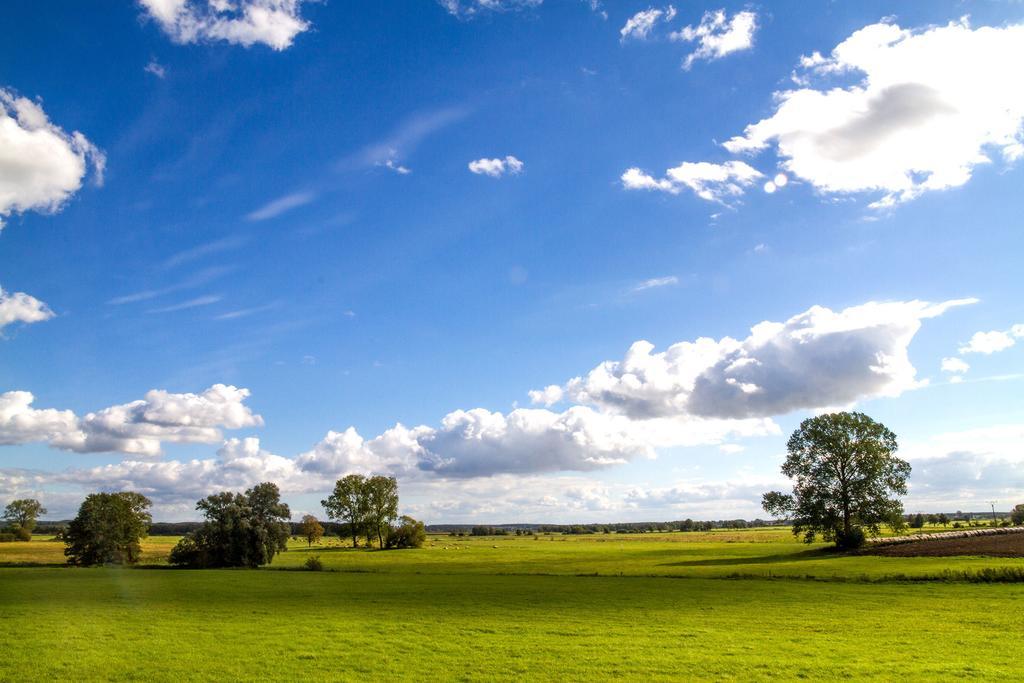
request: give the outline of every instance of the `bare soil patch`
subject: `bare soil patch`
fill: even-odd
[[[865,554],[897,557],[926,556],[938,557],[947,556],[965,556],[1024,557],[1024,533],[1008,534],[926,540],[902,544],[882,545],[864,550]]]

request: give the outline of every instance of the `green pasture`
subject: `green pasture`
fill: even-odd
[[[870,678],[920,680],[1021,680],[1024,676],[1024,583],[908,582],[891,578],[988,567],[1024,567],[1024,560],[1008,558],[889,558],[837,554],[795,541],[785,529],[664,534],[462,538],[432,535],[420,550],[384,551],[352,549],[335,538],[311,549],[298,541],[263,570],[181,570],[166,568],[166,554],[177,539],[157,536],[144,541],[143,568],[61,568],[63,545],[42,539],[0,545],[0,637],[8,646],[0,662],[0,680],[565,680],[603,679],[712,680]],[[330,572],[296,571],[310,555],[318,555]]]
[[[304,541],[292,540],[288,551],[279,555],[268,569],[301,568],[309,556],[319,557],[326,569],[344,572],[419,574],[585,575],[707,578],[740,577],[769,577],[862,580],[931,576],[947,571],[971,572],[990,567],[1024,568],[1024,559],[973,557],[884,557],[834,553],[827,544],[808,545],[797,541],[787,529],[766,529],[636,534],[553,535],[480,537],[456,537],[431,535],[423,549],[386,551],[351,548],[348,541],[331,537],[309,549]],[[63,565],[63,544],[36,538],[30,543],[0,543],[0,566],[26,564]],[[177,537],[151,537],[143,541],[143,565],[163,565]]]

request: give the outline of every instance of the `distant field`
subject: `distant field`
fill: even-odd
[[[176,538],[150,538],[143,548],[148,569],[11,566],[19,563],[60,564],[63,545],[39,539],[27,544],[0,544],[0,614],[0,636],[8,646],[0,662],[0,680],[96,680],[490,679],[521,680],[644,678],[654,680],[876,677],[939,680],[1021,680],[1024,676],[1019,637],[1024,630],[1024,583],[896,582],[891,575],[927,577],[947,569],[976,571],[988,567],[1024,568],[1020,558],[843,556],[796,542],[785,529],[705,533],[467,538],[433,536],[421,550],[379,552],[329,545],[309,549],[297,542],[268,569],[195,571],[160,568]],[[319,555],[331,572],[274,571],[299,567],[309,555]]]

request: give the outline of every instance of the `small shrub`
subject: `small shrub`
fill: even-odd
[[[323,571],[324,567],[322,562],[319,556],[309,556],[305,561],[304,566],[306,570],[311,571]]]
[[[862,547],[866,541],[866,536],[864,530],[858,527],[853,527],[849,534],[837,534],[836,541],[837,548],[846,549],[856,549]]]
[[[13,529],[13,533],[16,539],[16,540],[24,542],[30,541],[32,537],[32,531],[26,528],[18,526]]]
[[[16,539],[15,534],[10,532],[0,532],[0,542],[14,542]]]

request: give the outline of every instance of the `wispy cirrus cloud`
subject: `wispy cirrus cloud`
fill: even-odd
[[[316,199],[316,193],[309,191],[296,191],[282,196],[270,201],[246,215],[246,220],[258,222],[275,218],[291,210],[308,204]]]

